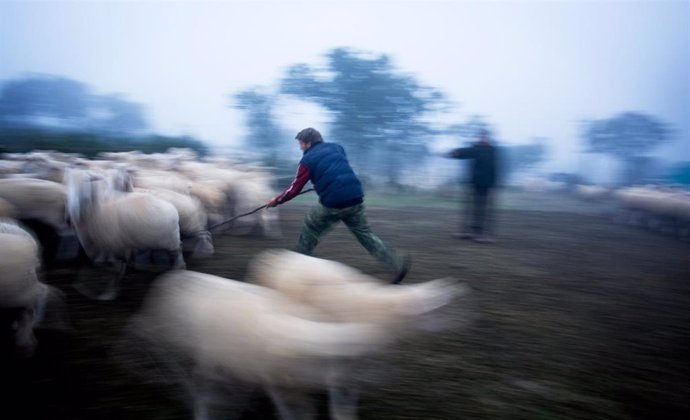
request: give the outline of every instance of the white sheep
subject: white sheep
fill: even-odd
[[[603,186],[599,185],[589,185],[579,184],[575,186],[575,192],[577,196],[585,200],[591,201],[603,199],[609,195],[611,191],[607,188]]]
[[[178,213],[174,206],[166,201],[148,194],[134,193],[126,193],[114,194],[105,188],[101,177],[94,177],[89,171],[71,170],[66,173],[68,193],[68,207],[70,219],[81,244],[88,257],[97,262],[114,260],[120,263],[119,273],[109,284],[106,290],[99,298],[104,299],[112,299],[117,296],[120,280],[135,251],[150,250],[166,250],[174,259],[174,268],[181,268],[185,266],[182,254]]]
[[[271,185],[272,179],[269,173],[254,167],[250,168],[231,163],[226,159],[218,158],[211,162],[186,161],[179,165],[176,170],[190,179],[189,188],[189,193],[200,199],[206,208],[210,224],[216,224],[236,216],[247,213],[263,205],[276,194]],[[246,235],[258,228],[262,234],[268,237],[281,237],[278,209],[269,209],[240,218],[218,230],[239,235]]]
[[[228,198],[223,188],[224,182],[213,180],[204,180],[202,181],[190,181],[188,184],[188,193],[199,200],[202,204],[206,212],[209,224],[215,224],[227,219],[228,209]]]
[[[21,169],[25,162],[14,160],[0,159],[0,177],[5,177],[8,175],[12,175],[21,172]]]
[[[22,356],[27,356],[32,354],[36,346],[36,340],[33,329],[43,318],[47,304],[51,298],[59,298],[59,292],[39,281],[37,271],[40,265],[39,252],[39,247],[32,235],[9,219],[0,219],[0,274],[0,310],[12,314],[12,325],[13,341],[16,353]]]
[[[349,394],[342,389],[349,379],[348,361],[381,348],[385,342],[382,326],[371,323],[339,323],[323,322],[318,311],[302,305],[275,291],[263,287],[191,271],[173,271],[165,274],[154,282],[139,314],[132,320],[132,332],[147,345],[135,347],[146,348],[166,362],[176,359],[192,361],[187,380],[195,382],[192,391],[195,401],[195,419],[205,419],[214,397],[205,391],[218,384],[239,380],[264,386],[269,392],[283,418],[308,418],[313,409],[309,404],[308,393],[310,389],[329,388],[333,395],[332,411],[345,415],[354,408],[346,403]],[[287,401],[300,398],[300,407],[294,407]],[[232,395],[225,394],[223,398],[232,399]]]
[[[253,172],[245,174],[245,176],[234,181],[232,188],[232,196],[233,216],[244,214],[248,213],[266,203],[277,194],[271,186],[271,177],[264,173],[260,172]],[[252,231],[257,226],[263,235],[270,238],[279,238],[281,234],[278,206],[277,208],[267,209],[236,220],[232,226],[232,232],[236,234],[246,234]]]
[[[211,256],[214,252],[211,234],[207,229],[207,217],[204,209],[200,201],[195,197],[169,190],[161,189],[152,189],[134,188],[132,192],[147,193],[171,203],[176,209],[179,215],[180,233],[186,248],[186,244],[190,241],[193,257],[204,257]]]
[[[134,192],[148,194],[162,199],[172,204],[179,214],[180,234],[183,240],[183,249],[192,251],[192,257],[207,257],[213,255],[214,251],[211,234],[207,229],[207,217],[202,204],[197,198],[190,195],[162,188],[147,189],[138,187],[134,188],[131,173],[124,165],[107,170],[104,174],[108,190],[115,196],[121,192]]]
[[[6,215],[11,216],[21,221],[26,227],[30,228],[41,242],[42,246],[42,258],[46,267],[50,266],[57,256],[60,240],[60,232],[65,231],[68,227],[66,219],[66,190],[63,185],[52,181],[28,178],[14,178],[10,179],[0,179],[0,199],[10,204],[11,209],[5,209]]]
[[[144,169],[135,166],[132,170],[133,187],[136,187],[150,189],[166,189],[174,191],[188,195],[190,179],[182,174],[175,172],[162,170]]]
[[[166,154],[174,158],[179,161],[193,161],[199,158],[198,152],[190,148],[169,148],[166,152]]]
[[[671,230],[682,236],[682,231],[687,229],[687,225],[690,220],[690,201],[688,194],[682,191],[670,190],[662,187],[648,186],[624,187],[614,192],[614,196],[623,210],[627,213],[627,220],[630,222],[664,230]]]
[[[65,187],[61,184],[47,180],[27,178],[12,178],[10,179],[0,179],[0,197],[13,205],[19,217],[23,219],[35,219],[47,224],[57,230],[66,228],[66,199],[67,195]]]
[[[389,332],[396,335],[405,330],[412,330],[414,322],[428,320],[420,316],[445,305],[460,294],[465,292],[466,288],[447,278],[404,286],[392,285],[339,262],[305,255],[288,250],[277,249],[264,251],[253,258],[248,267],[248,279],[253,282],[279,291],[308,306],[316,308],[332,321],[371,322],[386,324]]]
[[[450,320],[435,311],[446,305],[459,295],[467,291],[466,286],[459,285],[450,279],[440,279],[422,283],[402,286],[389,284],[338,262],[308,256],[285,250],[267,250],[253,258],[249,266],[248,279],[278,291],[319,312],[325,321],[368,323],[380,327],[379,339],[381,343],[392,343],[407,335],[412,335],[426,329],[436,330],[450,326]],[[330,397],[342,403],[340,409],[347,413],[347,418],[355,418],[357,390],[353,387],[346,387]]]
[[[16,218],[18,214],[16,208],[13,204],[6,200],[0,197],[0,218]]]

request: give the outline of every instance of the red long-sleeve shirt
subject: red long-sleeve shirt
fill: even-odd
[[[304,165],[300,163],[298,166],[297,173],[290,186],[286,190],[276,197],[278,205],[284,203],[292,199],[298,195],[302,189],[310,179],[310,172],[308,168]]]

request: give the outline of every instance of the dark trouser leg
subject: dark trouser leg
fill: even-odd
[[[473,196],[474,196],[473,205],[474,210],[473,225],[473,229],[476,234],[482,234],[487,233],[487,217],[489,197],[489,190],[485,188],[475,188]]]
[[[311,255],[314,249],[318,244],[320,236],[332,228],[333,224],[339,220],[339,216],[334,212],[323,206],[318,204],[309,211],[305,217],[303,229],[299,237],[296,251],[306,255]]]
[[[342,220],[353,234],[361,245],[374,257],[393,270],[400,271],[403,263],[401,258],[391,249],[376,235],[371,230],[365,217],[363,204],[359,204],[342,210]]]
[[[474,190],[471,186],[467,186],[464,193],[465,199],[464,205],[462,209],[462,218],[460,224],[460,232],[461,234],[465,233],[469,234],[474,233],[474,217],[475,199]]]

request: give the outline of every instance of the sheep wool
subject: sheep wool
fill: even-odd
[[[0,179],[0,197],[13,205],[17,212],[22,218],[31,219],[38,219],[58,229],[65,228],[65,210],[67,195],[65,187],[61,184],[52,181],[28,178],[10,178],[6,179]]]
[[[380,326],[363,323],[331,323],[320,320],[318,311],[298,303],[275,291],[259,286],[192,271],[178,270],[163,275],[156,280],[139,314],[133,324],[134,332],[163,352],[177,351],[195,359],[196,365],[219,368],[248,381],[275,385],[324,384],[327,364],[335,358],[348,358],[378,349],[382,344]]]
[[[372,322],[384,324],[391,328],[398,325],[402,330],[410,326],[417,316],[430,312],[445,305],[466,290],[448,278],[404,286],[390,285],[339,262],[312,257],[287,250],[268,250],[259,254],[250,262],[248,277],[250,281],[279,291],[306,305],[316,308],[333,321],[364,322]],[[397,330],[389,329],[393,336]]]
[[[127,260],[135,250],[165,250],[178,255],[175,264],[176,268],[184,267],[181,250],[179,216],[174,206],[166,201],[144,193],[122,193],[111,196],[100,189],[98,183],[91,180],[91,174],[81,171],[69,171],[68,176],[68,187],[69,193],[68,206],[71,220],[81,243],[89,257],[95,259],[114,257]]]
[[[0,284],[0,304],[4,307],[23,307],[29,305],[41,285],[37,278],[36,271],[40,264],[38,253],[39,249],[38,245],[30,234],[18,226],[8,221],[0,221],[0,266],[1,277]]]

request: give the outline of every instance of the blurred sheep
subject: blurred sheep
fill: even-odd
[[[182,254],[178,213],[174,206],[166,201],[148,194],[136,193],[117,193],[106,188],[103,177],[81,170],[71,170],[66,173],[68,196],[68,209],[70,218],[78,238],[88,257],[95,262],[114,262],[119,265],[119,273],[108,285],[104,293],[97,297],[101,299],[113,299],[118,295],[120,281],[135,251],[152,250],[164,250],[172,257],[174,268],[184,268],[185,264]]]
[[[190,189],[190,194],[197,196],[202,202],[207,210],[210,224],[215,224],[236,216],[247,213],[265,204],[275,193],[271,185],[272,180],[269,174],[256,168],[249,170],[227,167],[228,161],[221,165],[208,162],[186,162],[177,169],[191,180]],[[267,211],[259,212],[237,220],[225,226],[223,231],[238,235],[244,235],[258,231],[266,237],[277,237],[281,236],[277,209],[272,209]]]
[[[577,184],[574,190],[576,195],[581,198],[588,201],[593,201],[602,199],[608,197],[612,191],[610,189],[599,185],[591,185]]]
[[[613,194],[621,209],[622,219],[627,222],[665,231],[669,231],[681,237],[687,236],[690,228],[690,193],[681,190],[656,186],[636,186],[618,189]]]
[[[522,184],[522,189],[528,192],[537,193],[546,193],[562,191],[567,188],[567,183],[560,181],[554,181],[544,178],[537,177],[533,177],[525,180]]]
[[[180,233],[183,243],[183,250],[191,252],[193,257],[198,258],[211,256],[214,252],[211,233],[207,229],[207,218],[206,213],[200,201],[193,196],[162,188],[147,189],[138,187],[134,189],[131,171],[124,166],[108,170],[105,174],[108,189],[114,192],[134,192],[152,195],[168,202],[175,207],[179,215]]]
[[[211,233],[207,229],[207,217],[204,209],[200,201],[195,197],[164,189],[152,189],[134,188],[133,192],[147,193],[171,203],[176,209],[179,215],[180,233],[183,240],[183,248],[192,252],[192,257],[197,258],[213,256],[214,250]]]
[[[189,179],[184,175],[174,172],[155,169],[150,169],[134,168],[132,171],[133,186],[136,187],[148,189],[165,189],[175,191],[184,194],[189,194]]]
[[[47,180],[28,178],[12,178],[10,179],[0,179],[0,198],[10,202],[15,208],[19,216],[23,219],[37,219],[57,229],[62,229],[66,227],[66,200],[67,196],[66,189],[62,184]]]
[[[155,281],[138,315],[133,319],[131,332],[142,344],[135,347],[147,349],[165,366],[169,366],[188,387],[194,401],[195,419],[206,419],[215,404],[236,407],[229,415],[241,413],[240,389],[235,389],[238,383],[248,386],[264,386],[269,393],[284,419],[311,418],[315,411],[308,399],[307,390],[328,388],[336,395],[331,407],[336,413],[346,409],[335,404],[346,399],[339,386],[347,384],[348,376],[345,361],[380,348],[382,344],[380,326],[363,323],[333,323],[321,321],[313,309],[300,305],[278,292],[258,286],[192,271],[173,271],[165,274]],[[179,373],[179,368],[186,368],[185,373]],[[175,366],[176,359],[183,361]]]
[[[21,167],[25,164],[21,161],[2,159],[0,162],[0,178],[19,173],[21,172]]]
[[[254,172],[236,180],[232,186],[232,215],[235,216],[248,213],[266,203],[277,194],[271,184],[272,178],[266,174],[259,172]],[[232,233],[240,235],[249,233],[257,229],[260,234],[269,238],[278,238],[282,236],[280,225],[278,206],[274,208],[268,208],[245,217],[237,219],[232,225]]]
[[[39,246],[31,234],[9,219],[0,219],[0,274],[0,311],[3,323],[3,333],[9,332],[10,337],[10,349],[3,347],[2,351],[9,350],[14,351],[15,355],[24,357],[33,354],[36,346],[36,339],[34,335],[34,328],[43,320],[47,309],[51,310],[58,309],[62,301],[61,292],[39,281],[37,272],[40,266],[40,261],[38,256]]]
[[[6,200],[2,198],[0,198],[0,218],[14,218],[18,215],[16,208],[13,204]]]
[[[425,327],[431,320],[421,316],[444,306],[466,290],[451,279],[441,279],[404,286],[392,285],[339,262],[309,256],[283,249],[270,249],[262,252],[253,258],[249,265],[247,277],[249,281],[277,290],[304,304],[318,309],[329,320],[337,322],[374,322],[387,325],[386,331],[394,335],[401,334],[405,331],[414,332],[414,323],[419,322],[419,327]]]
[[[60,242],[60,232],[65,231],[68,227],[66,220],[66,203],[67,195],[66,188],[62,184],[47,180],[28,178],[11,178],[9,179],[0,179],[0,198],[11,205],[12,210],[4,210],[14,212],[14,217],[21,221],[25,226],[32,230],[41,243],[43,265],[49,268],[56,259]]]

